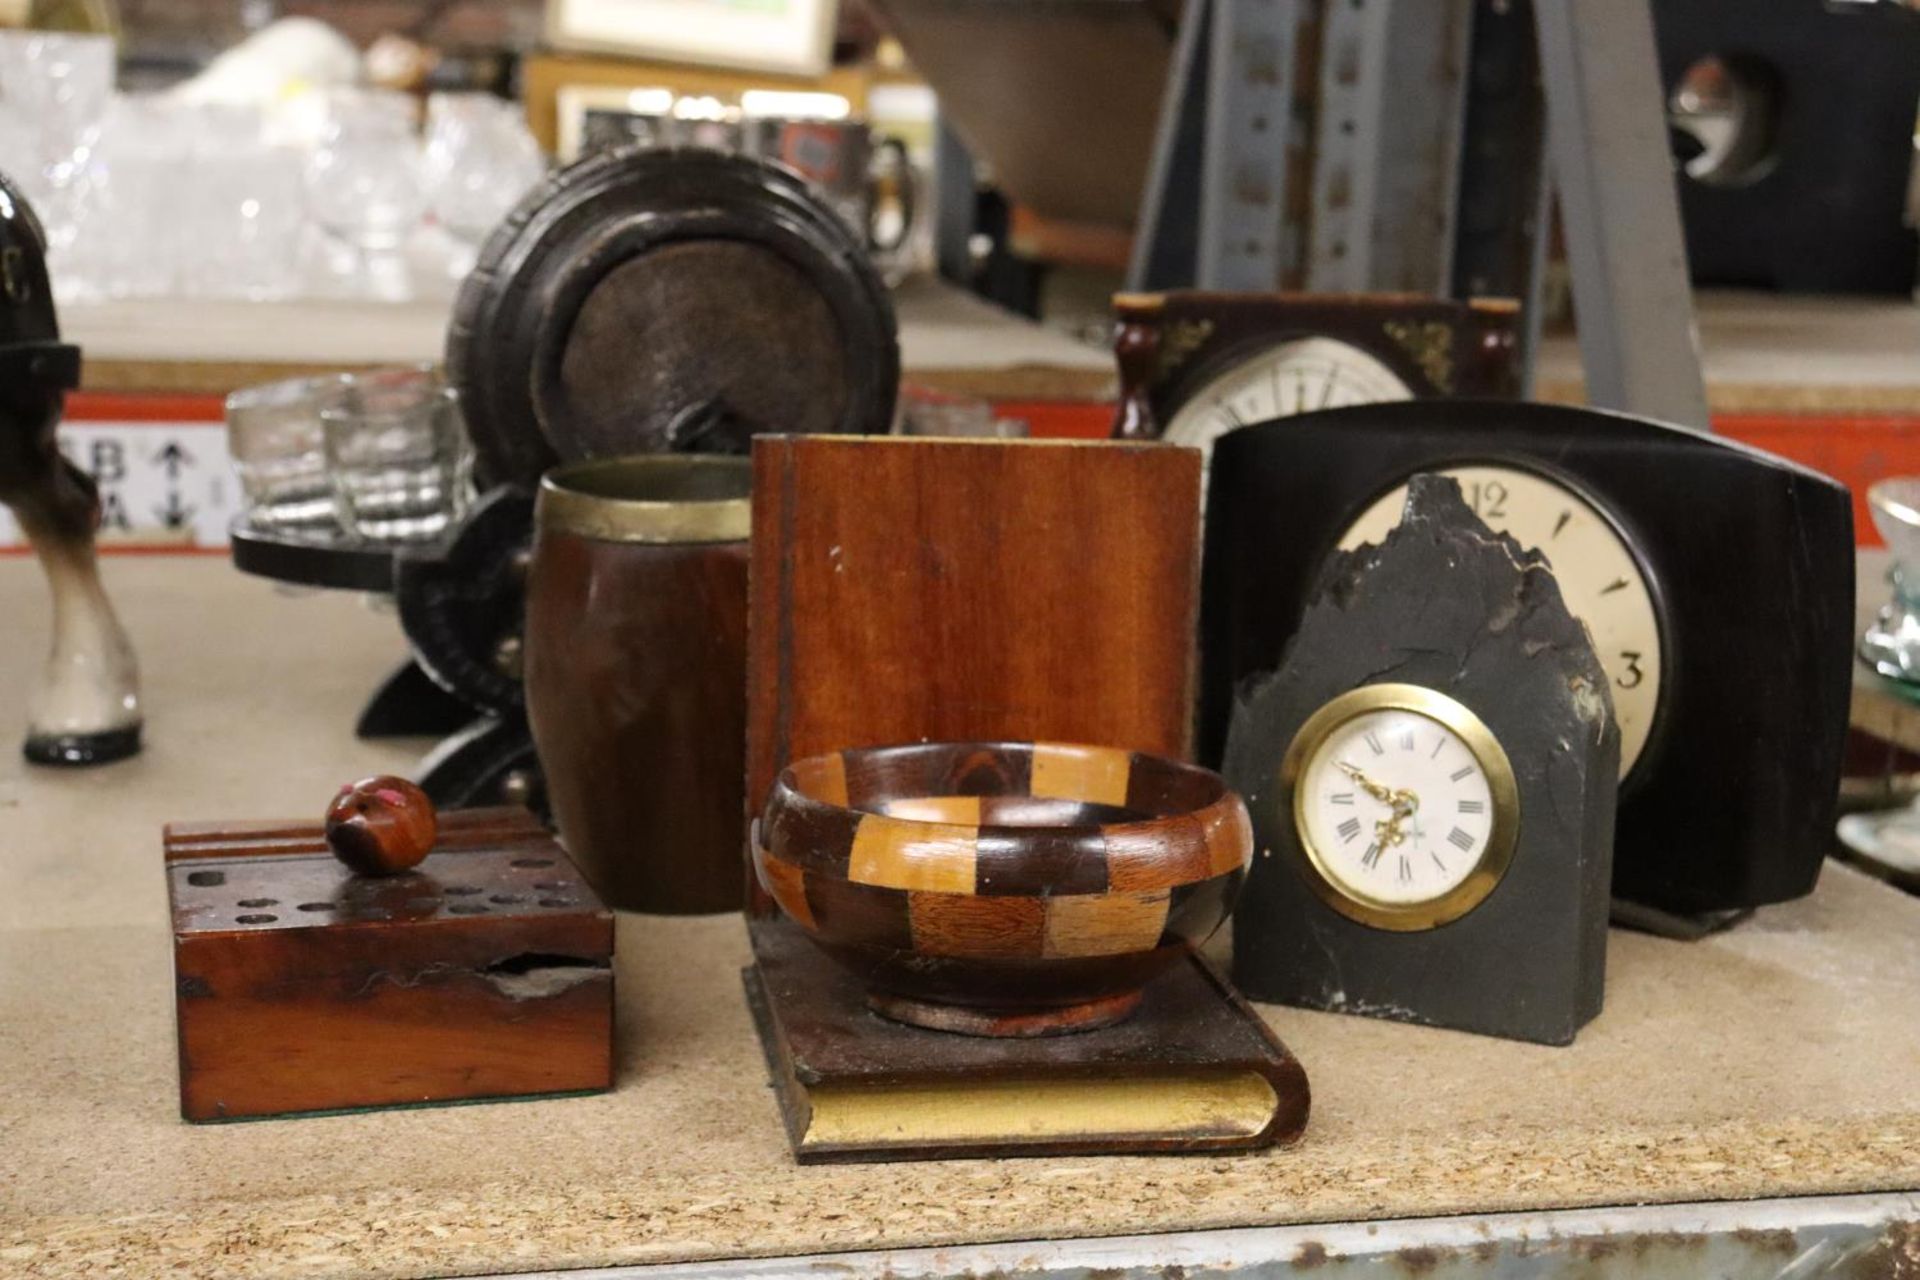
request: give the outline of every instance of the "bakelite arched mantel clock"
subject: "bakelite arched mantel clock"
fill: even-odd
[[[1614,867],[1615,895],[1672,913],[1705,914],[1781,901],[1810,892],[1832,837],[1852,665],[1854,564],[1850,493],[1831,479],[1736,442],[1622,414],[1522,402],[1450,401],[1366,405],[1281,419],[1223,435],[1215,454],[1208,500],[1203,600],[1200,745],[1203,761],[1222,746],[1234,688],[1277,664],[1329,555],[1378,542],[1401,518],[1410,477],[1433,472],[1455,480],[1478,519],[1546,557],[1571,612],[1588,628],[1620,728],[1620,805]]]

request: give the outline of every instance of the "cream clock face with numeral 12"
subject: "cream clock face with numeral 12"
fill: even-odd
[[[1360,404],[1412,399],[1412,390],[1381,361],[1349,343],[1323,336],[1310,336],[1282,342],[1237,363],[1187,397],[1161,435],[1166,442],[1208,450],[1219,437],[1242,426],[1309,411]]]
[[[1612,523],[1577,492],[1539,474],[1510,467],[1478,465],[1444,468],[1439,473],[1458,480],[1464,497],[1489,528],[1512,535],[1523,547],[1539,550],[1548,558],[1569,610],[1586,625],[1599,659],[1609,677],[1616,719],[1620,728],[1620,777],[1627,777],[1646,744],[1658,706],[1662,680],[1660,626],[1651,589],[1638,560]],[[1351,525],[1339,542],[1343,550],[1381,541],[1399,521],[1407,494],[1404,484],[1379,498]]]

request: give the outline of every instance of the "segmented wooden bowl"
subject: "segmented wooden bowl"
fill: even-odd
[[[1147,982],[1213,933],[1229,915],[1251,859],[1252,833],[1245,806],[1214,772],[1160,757],[1101,747],[1040,743],[937,743],[848,750],[796,761],[778,777],[752,836],[754,866],[762,886],[811,939],[865,980],[873,1009],[890,1018],[932,1028],[985,1035],[1045,1035],[1109,1025],[1131,1015]]]

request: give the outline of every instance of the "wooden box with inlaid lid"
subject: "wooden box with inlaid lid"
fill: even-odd
[[[332,851],[320,822],[171,823],[163,836],[172,920],[182,1115],[201,1121],[606,1090],[612,1084],[613,920],[550,835],[523,809],[455,811],[426,822],[425,857],[393,874],[356,872]]]

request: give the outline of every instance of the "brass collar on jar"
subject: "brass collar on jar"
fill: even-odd
[[[661,544],[682,544],[742,541],[748,539],[751,521],[750,494],[752,463],[745,457],[703,455],[661,454],[623,457],[564,465],[549,471],[541,480],[536,509],[536,526],[544,532],[563,532],[600,541]]]

